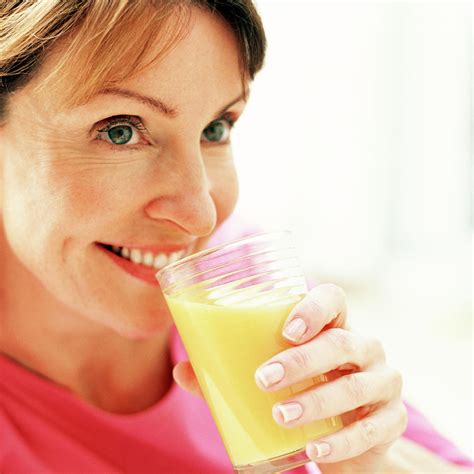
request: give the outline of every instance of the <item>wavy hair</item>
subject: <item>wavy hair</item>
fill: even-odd
[[[41,83],[39,87],[52,87],[60,82],[69,86],[66,104],[71,105],[84,103],[99,90],[138,72],[165,55],[186,31],[189,22],[191,7],[199,7],[219,15],[234,32],[240,52],[240,62],[243,82],[252,80],[263,64],[266,46],[266,39],[261,20],[251,0],[10,0],[0,3],[0,121],[5,120],[7,113],[8,97],[17,90],[26,85],[41,65],[51,48],[61,42],[62,47],[57,66]],[[146,53],[158,36],[160,40],[160,51],[151,61],[145,59]]]

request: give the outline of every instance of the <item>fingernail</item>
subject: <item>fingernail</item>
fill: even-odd
[[[296,419],[300,418],[303,412],[303,408],[299,403],[291,402],[292,403],[281,404],[275,407],[279,411],[282,416],[285,423],[296,420]]]
[[[306,324],[304,320],[300,318],[294,318],[283,331],[283,335],[288,339],[292,341],[296,342],[301,339],[305,332],[306,332],[307,328]]]
[[[310,443],[309,445],[311,453],[307,453],[312,457],[320,458],[329,455],[331,451],[331,448],[329,444],[324,442],[317,442],[313,443]]]
[[[282,380],[284,375],[284,366],[280,363],[272,363],[262,367],[257,370],[255,376],[258,382],[259,382],[266,388]]]

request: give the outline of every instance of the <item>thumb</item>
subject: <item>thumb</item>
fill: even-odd
[[[190,362],[188,361],[182,361],[175,366],[173,370],[173,377],[175,381],[181,388],[190,393],[201,398],[204,398],[198,382],[194,371]]]

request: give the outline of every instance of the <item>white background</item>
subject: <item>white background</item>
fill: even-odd
[[[234,148],[242,189],[237,212],[266,229],[292,229],[307,273],[322,282],[331,281],[343,286],[348,294],[351,324],[361,331],[378,336],[384,343],[390,364],[403,372],[405,382],[404,396],[420,408],[441,431],[472,456],[472,378],[470,166],[471,114],[471,4],[451,2],[310,2],[261,0],[258,4],[266,29],[269,43],[266,66],[255,81],[249,105],[234,133]]]

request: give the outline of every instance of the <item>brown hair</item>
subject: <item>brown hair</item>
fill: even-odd
[[[186,31],[191,6],[203,8],[221,16],[234,32],[240,52],[240,61],[243,81],[251,80],[263,65],[266,43],[262,22],[251,0],[58,0],[54,1],[34,0],[10,0],[0,3],[0,121],[5,118],[9,94],[27,84],[42,63],[49,50],[60,41],[64,46],[57,67],[39,86],[44,88],[60,81],[68,81],[71,87],[67,102],[71,105],[84,102],[100,89],[141,70],[164,55]],[[161,49],[156,57],[146,63],[144,58],[149,46],[156,38],[160,34]],[[70,70],[74,71],[74,81],[66,76]]]

